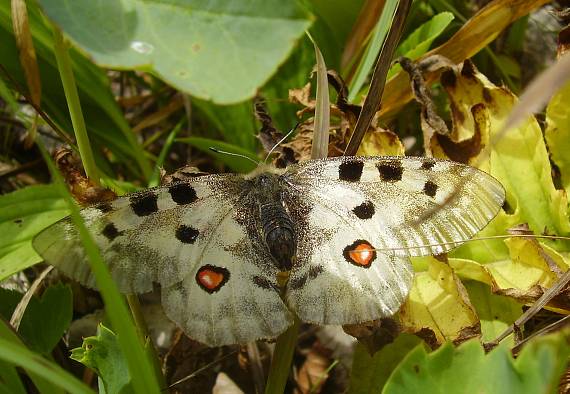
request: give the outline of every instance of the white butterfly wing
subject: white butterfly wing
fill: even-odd
[[[502,186],[492,177],[476,169],[452,162],[418,158],[374,157],[364,158],[346,157],[313,161],[290,168],[283,178],[290,191],[286,197],[287,206],[299,206],[296,220],[299,234],[297,259],[290,276],[287,297],[288,305],[305,321],[323,324],[341,324],[356,323],[392,315],[399,309],[411,287],[413,273],[407,257],[441,253],[454,247],[444,243],[465,241],[486,225],[495,216],[503,202],[504,194]]]
[[[137,293],[151,291],[153,281],[163,286],[163,306],[168,316],[182,327],[189,336],[209,345],[217,345],[242,342],[273,336],[285,330],[291,323],[290,313],[280,298],[276,283],[277,271],[269,262],[266,252],[259,247],[254,219],[243,214],[251,199],[247,189],[248,183],[241,177],[233,175],[202,176],[191,182],[183,182],[119,198],[110,203],[84,209],[82,214],[120,290],[126,293]],[[34,247],[45,260],[73,278],[88,286],[94,287],[95,283],[76,229],[70,220],[66,219],[45,230],[34,239]],[[251,317],[261,313],[268,318],[264,321]]]
[[[287,179],[291,186],[311,195],[314,200],[329,204],[336,199],[344,207],[338,213],[380,235],[375,248],[392,251],[402,256],[418,256],[438,254],[451,250],[477,233],[495,216],[504,202],[505,192],[501,184],[491,176],[475,168],[451,161],[412,157],[342,157],[338,158],[311,161],[289,169]]]

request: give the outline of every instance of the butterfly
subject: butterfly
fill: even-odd
[[[126,293],[143,293],[152,290],[153,281],[161,285],[162,304],[167,316],[181,327],[189,337],[211,346],[241,343],[277,336],[293,324],[295,314],[301,321],[318,324],[355,324],[394,315],[406,299],[414,279],[409,257],[443,253],[476,234],[497,214],[505,198],[504,188],[493,177],[477,169],[450,161],[413,157],[338,157],[308,161],[281,169],[262,165],[248,175],[226,174],[206,175],[135,193],[83,209],[81,214],[99,247],[120,290]],[[32,242],[36,250],[49,263],[86,286],[96,286],[77,232],[69,217],[40,232]]]

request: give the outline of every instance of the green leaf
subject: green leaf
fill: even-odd
[[[216,153],[209,149],[211,147],[221,150],[233,153],[244,155],[258,162],[257,156],[250,151],[244,149],[232,144],[206,138],[196,137],[179,138],[177,141],[187,143],[211,155],[221,162],[225,164],[234,171],[242,173],[246,173],[252,171],[257,165],[246,159],[220,153]]]
[[[195,0],[191,2],[148,0],[106,0],[95,2],[83,2],[51,0],[40,0],[45,12],[84,50],[99,64],[112,68],[137,69],[154,72],[170,84],[197,97],[223,104],[236,103],[252,97],[258,88],[265,83],[281,63],[285,61],[297,40],[311,24],[311,16],[295,2],[285,2],[278,0],[255,0],[243,2]]]
[[[127,163],[135,161],[143,174],[149,175],[151,170],[141,146],[137,141],[114,98],[109,87],[109,82],[104,72],[75,50],[70,50],[74,74],[79,92],[80,99],[91,141],[99,149],[95,152],[98,166],[108,172],[113,172],[100,151],[103,147],[112,151],[119,161]],[[53,38],[51,27],[47,25],[35,2],[27,2],[31,32],[37,56],[43,91],[50,94],[42,94],[41,107],[64,133],[72,132],[71,122],[55,58],[53,54]],[[23,70],[20,64],[11,22],[10,2],[0,2],[0,62],[7,72],[21,87],[26,86]],[[7,80],[9,86],[13,84]]]
[[[72,349],[71,358],[79,362],[92,369],[97,373],[104,385],[105,392],[110,393],[124,393],[133,391],[130,385],[131,378],[126,361],[119,346],[116,335],[110,330],[101,324],[98,327],[97,336],[85,338],[81,348]]]
[[[202,116],[223,135],[223,139],[229,143],[236,145],[244,149],[252,151],[255,149],[256,143],[255,135],[257,134],[258,128],[255,121],[254,114],[254,107],[252,101],[247,101],[242,103],[231,105],[218,105],[202,100],[196,99],[192,99],[192,104],[198,109],[197,113]]]
[[[420,56],[428,50],[431,44],[446,28],[454,19],[454,15],[450,12],[443,12],[436,15],[428,21],[421,25],[400,44],[396,51],[396,56],[405,56],[414,59]]]
[[[51,352],[60,339],[71,322],[73,310],[73,299],[71,287],[60,283],[50,287],[45,291],[40,299],[33,297],[30,301],[23,316],[18,330],[20,334],[25,340],[31,350],[47,355]]]
[[[355,394],[376,393],[380,392],[393,371],[410,351],[423,342],[419,337],[407,334],[400,334],[393,343],[387,345],[371,356],[362,344],[358,344],[355,351],[350,379],[349,394]]]
[[[13,312],[23,296],[23,294],[15,290],[8,289],[0,287],[0,317],[7,321],[11,319]]]
[[[429,355],[423,346],[419,346],[409,354],[393,373],[382,391],[387,394],[416,392],[427,393],[440,393],[444,391],[452,391],[456,393],[516,393],[525,394],[550,393],[554,391],[561,375],[566,367],[570,350],[568,343],[568,333],[564,332],[537,338],[526,345],[517,359],[513,359],[509,347],[502,344],[488,354],[485,353],[478,339],[471,340],[455,348],[451,343],[447,343]]]
[[[33,250],[31,241],[33,237],[43,229],[54,223],[68,214],[67,206],[60,196],[56,188],[52,185],[39,185],[25,188],[0,197],[0,248],[0,281],[13,274],[41,261],[41,257]]]
[[[396,51],[395,57],[403,56],[415,60],[428,51],[432,43],[446,28],[454,19],[454,15],[449,12],[443,12],[436,15],[428,21],[421,25],[400,44]],[[389,69],[387,80],[402,70],[401,67],[397,64]]]
[[[473,281],[466,281],[464,284],[468,292],[471,301],[481,322],[482,340],[486,342],[496,338],[518,318],[523,314],[522,305],[508,297],[492,294],[491,288],[486,284]],[[514,345],[511,338],[505,340],[510,345]]]
[[[310,33],[317,43],[325,59],[329,69],[340,70],[340,63],[341,51],[348,37],[352,30],[364,2],[364,0],[310,0],[311,12],[317,16],[315,23],[311,26]]]
[[[383,43],[391,26],[393,16],[398,4],[398,0],[388,0],[385,4],[380,17],[374,29],[373,35],[357,68],[356,72],[349,85],[349,95],[348,99],[350,102],[354,102],[358,96],[362,87],[367,79],[368,75],[373,68],[381,49]]]
[[[315,63],[315,59],[313,45],[306,35],[284,65],[282,65],[278,72],[262,89],[262,97],[266,98],[266,104],[268,112],[271,116],[274,122],[275,127],[285,133],[294,127],[297,122],[296,111],[299,109],[297,105],[288,101],[289,89],[300,88],[304,86],[307,82]]]

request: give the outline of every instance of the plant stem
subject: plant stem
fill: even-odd
[[[138,334],[142,342],[145,346],[144,350],[151,361],[161,388],[162,390],[167,388],[157,352],[149,332],[148,327],[144,318],[138,296],[135,294],[128,294],[126,297],[132,315],[134,319],[135,326]]]
[[[293,355],[294,355],[300,323],[299,319],[296,316],[293,325],[286,331],[278,337],[276,347],[273,355],[267,383],[265,390],[265,394],[280,394],[284,392],[286,383],[290,372]]]
[[[95,163],[87,132],[75,81],[71,61],[66,43],[64,42],[64,38],[59,28],[53,25],[54,37],[54,50],[63,87],[80,155],[87,177],[96,185],[100,185],[99,173]]]

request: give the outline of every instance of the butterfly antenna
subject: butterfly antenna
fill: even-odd
[[[443,242],[432,244],[425,244],[414,247],[404,247],[396,248],[392,247],[388,248],[377,248],[372,250],[382,252],[387,251],[392,251],[414,249],[429,247],[445,246],[454,245],[459,246],[467,242],[492,240],[512,238],[537,238],[542,239],[563,240],[570,241],[570,237],[560,236],[537,235],[531,234],[513,234],[511,235],[501,235],[482,237],[473,238],[468,240],[462,241],[457,241]],[[366,252],[366,250],[361,252]]]
[[[213,147],[209,147],[210,150],[217,153],[224,154],[231,156],[234,156],[246,159],[252,162],[257,165],[261,164],[260,163],[260,162],[253,159],[247,156],[242,154],[225,151]]]
[[[297,122],[297,124],[282,138],[273,146],[267,154],[266,157],[263,162],[266,163],[270,156],[279,145],[283,142],[297,129],[300,124],[300,122]]]

